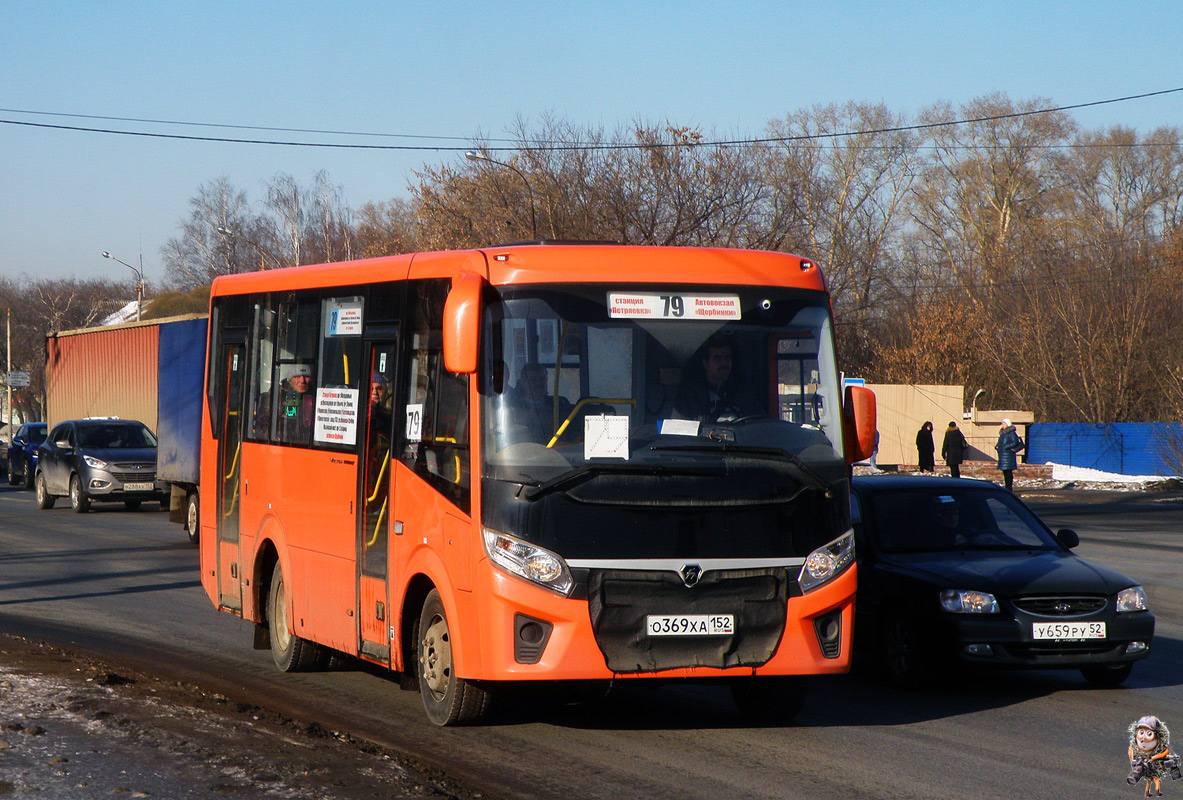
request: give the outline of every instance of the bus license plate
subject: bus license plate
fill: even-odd
[[[734,615],[648,615],[646,622],[646,631],[651,636],[703,636],[730,635],[734,633]]]
[[[1102,622],[1057,622],[1055,623],[1033,623],[1033,638],[1037,640],[1055,640],[1059,641],[1068,640],[1099,639],[1106,639],[1106,623]]]
[[[137,492],[135,491],[148,492],[154,490],[154,484],[151,482],[132,482],[130,483],[125,483],[123,486],[124,491]]]

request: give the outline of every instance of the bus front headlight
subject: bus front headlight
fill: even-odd
[[[564,560],[555,553],[512,536],[487,528],[482,528],[483,538],[486,551],[491,561],[503,570],[565,596],[569,595],[574,586],[574,581]]]
[[[797,580],[802,591],[806,592],[828,581],[845,570],[854,560],[854,543],[853,532],[848,532],[837,539],[815,550],[807,557]]]

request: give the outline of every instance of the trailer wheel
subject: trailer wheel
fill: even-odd
[[[277,561],[273,570],[267,606],[267,615],[273,659],[277,667],[284,672],[308,671],[320,661],[321,651],[318,645],[297,635],[290,630],[286,586],[280,563]]]
[[[199,495],[195,492],[190,492],[187,497],[186,527],[189,539],[191,543],[196,544],[199,542]]]
[[[416,641],[416,653],[419,666],[419,686],[425,710],[430,721],[438,726],[473,724],[480,722],[489,712],[491,696],[488,691],[455,675],[450,629],[438,590],[433,589],[426,598],[421,612]]]
[[[43,510],[52,509],[56,501],[55,497],[49,493],[43,473],[38,472],[36,476],[36,497],[39,508]]]

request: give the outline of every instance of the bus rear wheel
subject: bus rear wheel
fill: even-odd
[[[271,650],[275,664],[283,672],[306,671],[313,668],[320,662],[321,654],[319,646],[293,633],[289,624],[287,592],[281,565],[278,561],[273,570],[268,596],[267,617]]]
[[[433,589],[426,598],[421,612],[416,639],[417,660],[419,667],[419,688],[427,716],[432,723],[440,726],[474,724],[483,720],[489,711],[491,696],[488,691],[455,675],[451,635],[443,603],[438,591]]]

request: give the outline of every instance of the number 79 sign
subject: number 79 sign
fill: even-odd
[[[423,404],[409,404],[406,408],[406,434],[408,442],[418,442],[422,440],[423,411]]]
[[[608,309],[610,318],[653,318],[674,320],[741,319],[739,296],[716,294],[645,293],[631,293],[609,292],[608,297]]]

